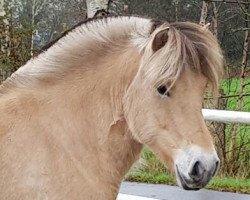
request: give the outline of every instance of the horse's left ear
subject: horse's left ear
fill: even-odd
[[[202,27],[204,30],[208,30],[210,26],[210,23],[206,23],[208,24],[202,25]]]
[[[152,50],[155,52],[163,47],[166,43],[168,39],[168,35],[169,27],[167,27],[165,28],[154,35],[154,38],[152,44]]]

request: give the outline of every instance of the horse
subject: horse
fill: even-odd
[[[74,200],[85,199],[112,200],[116,199],[121,182],[133,163],[138,159],[143,146],[150,148],[175,175],[179,186],[187,190],[197,190],[203,188],[216,173],[220,162],[215,150],[212,137],[207,128],[201,111],[204,93],[208,87],[216,91],[223,72],[223,54],[217,40],[207,28],[191,22],[164,22],[142,17],[121,16],[92,20],[79,24],[41,53],[21,67],[1,85],[0,90],[0,199],[17,200],[44,199],[57,200],[69,199]]]

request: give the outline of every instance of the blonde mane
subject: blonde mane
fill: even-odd
[[[188,22],[175,22],[177,23],[166,24],[168,23],[163,24],[155,34],[160,31],[166,29],[168,30],[168,39],[166,45],[158,51],[156,52],[148,59],[149,55],[152,54],[151,49],[149,49],[146,51],[144,56],[145,60],[143,64],[146,76],[146,81],[151,81],[156,87],[165,82],[171,83],[171,87],[179,77],[182,71],[187,67],[191,68],[194,72],[198,72],[203,74],[216,91],[219,79],[223,76],[223,57],[222,52],[220,48],[216,39],[209,30],[200,26],[200,25]],[[157,62],[157,65],[152,64]]]
[[[26,64],[18,69],[11,77],[4,82],[0,89],[0,92],[12,87],[22,88],[28,86],[35,81],[50,78],[54,80],[63,78],[66,74],[78,69],[87,68],[83,63],[90,62],[94,65],[94,61],[98,60],[98,56],[105,56],[116,51],[125,51],[129,48],[133,48],[137,49],[139,53],[144,53],[142,61],[146,75],[145,81],[152,81],[157,85],[167,80],[173,83],[177,80],[182,70],[186,67],[190,67],[195,71],[203,73],[214,87],[217,88],[219,79],[223,71],[222,53],[215,38],[211,32],[197,24],[187,22],[167,23],[161,23],[145,18],[121,16],[123,17],[112,17],[96,20],[92,20],[75,28],[44,52],[32,59]],[[152,36],[164,27],[169,29],[167,44],[160,50],[152,54],[151,49],[147,51],[146,46],[150,43]],[[157,67],[151,64],[151,62],[158,62]]]
[[[152,26],[152,23],[150,19],[135,17],[109,17],[111,18],[96,19],[82,24],[71,31],[44,52],[33,58],[20,68],[9,78],[4,82],[0,89],[0,91],[5,91],[6,89],[15,87],[20,88],[27,87],[36,81],[50,78],[55,80],[60,79],[67,73],[69,73],[80,68],[88,68],[82,64],[84,63],[97,61],[100,56],[103,57],[113,52],[121,50],[122,51],[126,51],[129,47],[137,48],[139,52],[145,46],[150,35],[150,30]]]

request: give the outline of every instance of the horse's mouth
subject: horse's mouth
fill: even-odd
[[[195,191],[199,190],[204,187],[204,184],[202,182],[198,182],[194,183],[189,180],[182,175],[179,170],[177,165],[176,164],[176,168],[177,174],[175,175],[179,177],[176,177],[179,179],[181,186],[184,190],[195,190]],[[188,185],[196,185],[192,187],[191,187]]]

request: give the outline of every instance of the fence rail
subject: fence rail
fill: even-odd
[[[207,109],[203,109],[202,112],[205,119],[206,120],[210,121],[214,121],[226,123],[235,123],[250,124],[250,112],[234,111],[219,110]]]

